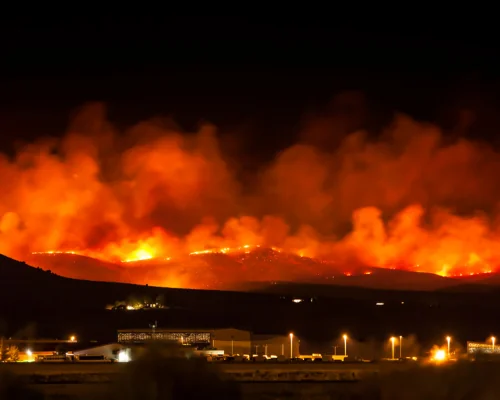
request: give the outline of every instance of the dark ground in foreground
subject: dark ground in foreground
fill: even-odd
[[[207,364],[196,361],[183,361],[167,359],[153,355],[150,358],[126,365],[44,365],[11,365],[1,369],[27,376],[34,373],[58,373],[71,371],[75,374],[91,374],[100,370],[104,374],[110,371],[116,371],[117,380],[104,383],[64,384],[41,384],[29,386],[42,397],[31,397],[35,399],[102,400],[120,398],[137,399],[170,398],[155,395],[156,391],[150,388],[161,388],[170,390],[171,385],[187,386],[194,396],[189,399],[203,398],[248,399],[341,400],[418,400],[486,400],[500,398],[500,385],[496,382],[500,371],[500,365],[492,362],[467,362],[445,365],[413,365],[361,364],[356,366],[367,370],[379,368],[379,373],[357,382],[273,382],[229,383],[233,388],[226,392],[225,373],[213,374]],[[354,365],[307,365],[267,366],[271,368],[316,370],[328,368],[343,370],[357,367]],[[225,370],[229,372],[242,367],[239,365],[226,365]],[[243,367],[249,369],[251,365]],[[165,385],[169,381],[173,383]]]
[[[335,363],[299,363],[295,364],[281,363],[215,363],[210,365],[214,365],[223,372],[240,371],[270,370],[271,371],[281,370],[286,371],[296,370],[301,371],[319,371],[323,370],[332,371],[348,371],[352,370],[375,371],[379,371],[406,370],[412,366],[408,364],[390,363],[355,363],[351,364]],[[55,363],[51,364],[35,363],[15,363],[0,365],[0,371],[7,370],[18,375],[31,375],[35,374],[46,375],[69,374],[118,374],[123,372],[128,364],[114,363]]]
[[[300,400],[360,400],[364,398],[361,397],[363,389],[359,383],[309,383],[292,382],[288,383],[244,383],[240,384],[241,396],[241,400],[272,400],[277,399]],[[106,391],[111,390],[110,385],[91,384],[81,385],[73,385],[55,384],[42,386],[38,385],[30,386],[34,389],[40,391],[46,396],[45,400],[91,400],[104,399]]]

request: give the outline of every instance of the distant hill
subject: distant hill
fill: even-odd
[[[170,287],[185,287],[197,289],[232,290],[240,290],[255,289],[255,284],[262,281],[263,287],[274,282],[297,282],[362,287],[389,290],[403,290],[432,291],[469,283],[469,277],[460,279],[446,278],[434,274],[400,270],[351,266],[347,268],[336,264],[266,248],[255,248],[250,250],[225,253],[204,253],[171,260],[153,259],[134,262],[113,264],[87,257],[71,254],[35,254],[26,258],[27,263],[51,270],[60,275],[77,279],[142,284]],[[476,277],[475,283],[481,283],[480,277]]]
[[[119,265],[88,257],[74,254],[50,254],[36,253],[26,257],[24,261],[33,266],[42,268],[46,270],[50,270],[59,275],[76,279],[116,282],[125,282],[123,275],[123,268]]]
[[[386,290],[407,291],[433,291],[456,285],[460,282],[455,279],[443,277],[429,273],[424,273],[402,270],[397,270],[378,268],[370,268],[369,274],[364,273],[359,275],[346,276],[342,274],[330,280],[330,283],[339,286],[347,286]],[[315,282],[325,284],[328,280],[319,280]]]
[[[263,333],[286,333],[292,331],[300,337],[331,341],[346,329],[359,337],[375,335],[383,339],[392,332],[412,333],[429,338],[460,330],[467,339],[498,330],[490,315],[496,315],[499,296],[496,286],[456,284],[447,288],[432,291],[392,290],[359,286],[274,281],[271,285],[263,281],[246,284],[246,292],[184,289],[179,289],[110,282],[99,282],[66,278],[0,255],[0,335],[15,332],[29,324],[35,325],[39,335],[46,337],[63,337],[75,333],[83,339],[116,340],[116,329],[141,328],[148,329],[151,323],[158,321],[161,327],[194,328],[233,327]],[[106,311],[105,306],[116,302],[146,297],[153,299],[163,295],[167,309],[143,311]],[[389,286],[397,286],[389,280],[393,275],[399,279],[399,287],[414,274],[401,271],[373,270],[371,275],[359,276],[359,280],[369,279],[378,282],[388,279]],[[220,255],[198,258],[200,263],[219,258],[228,260]],[[302,302],[293,302],[293,298],[302,298]],[[352,277],[341,277],[347,281]],[[429,277],[423,274],[423,281]]]
[[[393,270],[373,269],[371,275],[347,276],[340,276],[329,283],[317,282],[257,281],[234,284],[233,289],[227,291],[168,288],[117,282],[107,282],[68,278],[57,275],[54,272],[32,267],[23,262],[18,262],[0,254],[0,301],[20,301],[24,304],[31,304],[35,307],[42,307],[46,305],[53,308],[56,303],[58,307],[76,307],[102,309],[108,304],[112,304],[137,294],[152,296],[165,295],[173,304],[183,307],[205,307],[223,302],[228,298],[254,302],[260,296],[268,300],[282,295],[291,297],[302,296],[374,301],[390,297],[398,298],[417,298],[425,292],[433,293],[488,292],[492,286],[439,277],[435,275]],[[150,261],[149,268],[137,265],[131,268],[150,272],[157,268],[164,268],[163,264]],[[82,260],[88,261],[91,266],[94,260],[79,256],[57,255],[57,259]],[[211,255],[204,260],[220,257],[225,260],[224,255]],[[425,290],[421,287],[433,289]]]

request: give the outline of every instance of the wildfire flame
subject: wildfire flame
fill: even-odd
[[[357,266],[363,271],[370,267],[412,270],[456,277],[497,271],[500,260],[500,214],[495,213],[500,192],[495,178],[500,174],[499,153],[486,145],[465,140],[445,145],[438,129],[399,115],[379,141],[367,140],[363,134],[354,133],[345,137],[335,150],[302,143],[286,149],[248,185],[236,179],[232,159],[222,152],[214,126],[203,126],[198,132],[186,134],[160,121],[146,121],[123,133],[117,133],[106,119],[102,105],[94,105],[83,109],[75,119],[66,136],[59,140],[43,140],[23,146],[13,158],[0,154],[0,178],[2,185],[0,204],[0,253],[20,259],[33,252],[80,254],[114,263],[132,264],[142,260],[173,260],[209,253],[250,252],[259,246],[299,257],[320,260],[316,267],[324,271],[304,271],[309,274],[328,273],[332,263],[345,266],[347,277]],[[322,131],[330,133],[331,127],[325,126]]]

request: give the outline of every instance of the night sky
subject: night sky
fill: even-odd
[[[365,94],[371,117],[360,122],[360,127],[368,129],[375,135],[395,111],[407,112],[415,118],[437,122],[450,135],[474,135],[494,142],[500,123],[497,114],[500,65],[493,36],[448,26],[437,31],[427,29],[354,29],[352,21],[285,18],[281,20],[269,18],[168,16],[163,18],[106,18],[87,20],[37,20],[31,17],[12,18],[2,24],[3,63],[1,68],[0,131],[3,150],[9,151],[16,140],[29,140],[41,136],[63,134],[73,109],[89,101],[102,101],[108,104],[110,119],[120,128],[154,116],[172,116],[187,130],[194,129],[200,121],[210,121],[220,128],[221,133],[243,136],[249,153],[260,159],[270,159],[276,152],[295,141],[303,116],[310,112],[330,112],[332,98],[343,91],[359,91]],[[474,112],[474,123],[465,129],[460,127],[461,114],[466,110]],[[349,106],[339,112],[350,113]]]

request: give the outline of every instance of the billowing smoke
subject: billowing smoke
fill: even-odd
[[[89,105],[78,112],[63,139],[46,139],[20,147],[14,159],[0,154],[0,179],[2,183],[0,202],[0,253],[21,259],[28,253],[47,251],[74,251],[112,262],[154,257],[175,257],[201,250],[249,245],[272,246],[301,255],[362,265],[435,272],[443,275],[496,270],[500,254],[497,205],[500,188],[496,183],[500,172],[500,154],[488,145],[463,139],[448,144],[437,127],[415,121],[405,115],[397,115],[381,135],[375,138],[360,130],[350,133],[364,113],[364,102],[348,97],[343,104],[351,101],[362,106],[360,110],[341,112],[322,119],[314,118],[306,123],[300,142],[280,153],[273,162],[256,172],[252,192],[236,179],[235,155],[222,154],[215,127],[205,124],[196,132],[182,132],[169,120],[152,120],[141,123],[125,132],[118,132],[107,122],[103,105]]]

